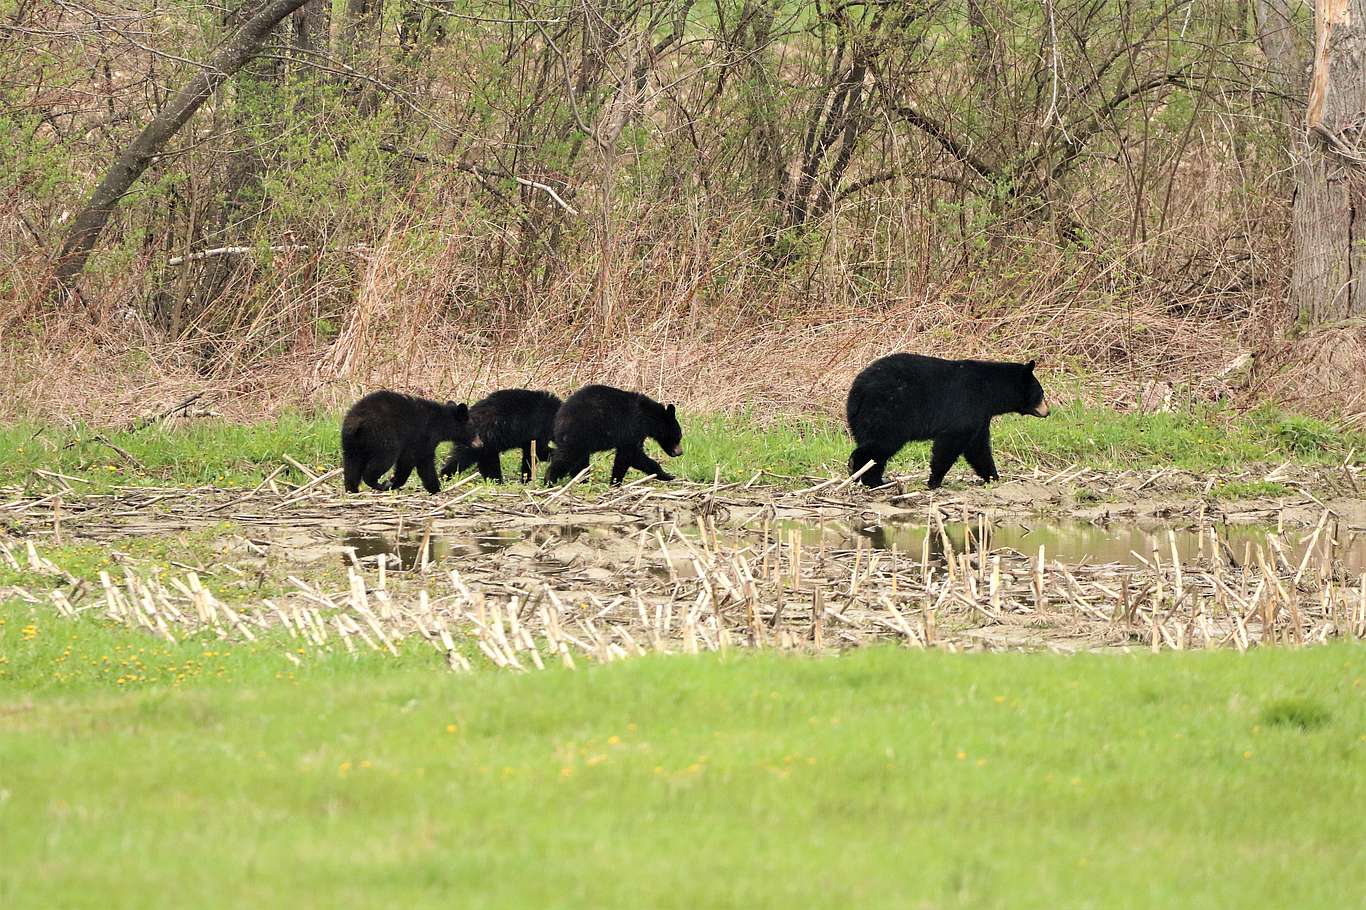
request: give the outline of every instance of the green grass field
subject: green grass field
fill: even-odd
[[[42,621],[10,606],[0,643],[0,907],[296,907],[1072,907],[1347,908],[1361,903],[1360,851],[1366,825],[1366,668],[1360,647],[1135,656],[951,655],[882,648],[822,659],[746,654],[654,658],[524,676],[433,672],[433,657],[308,659],[296,668],[276,646],[164,644],[88,622]]]
[[[79,492],[97,492],[118,484],[254,486],[290,457],[319,471],[339,465],[338,416],[292,416],[245,426],[208,419],[166,432],[152,426],[131,433],[17,424],[0,428],[0,485],[51,488],[55,481],[34,471],[59,472]],[[1003,471],[1036,466],[1060,468],[1079,463],[1102,469],[1179,466],[1194,469],[1233,467],[1252,462],[1342,463],[1345,459],[1366,462],[1366,432],[1342,430],[1322,421],[1263,408],[1241,415],[1210,409],[1179,413],[1142,415],[1065,405],[1048,418],[1002,417],[993,424],[995,447]],[[664,461],[671,472],[692,480],[744,482],[762,470],[770,483],[788,478],[841,475],[852,447],[843,424],[828,419],[684,416],[684,458]],[[928,443],[909,445],[893,465],[917,474],[928,461]],[[605,479],[611,459],[603,455],[596,463],[596,478]],[[514,453],[506,453],[504,470],[515,477]],[[285,477],[300,479],[291,467]]]
[[[275,632],[254,645],[202,637],[171,644],[87,617],[74,622],[0,594],[0,909],[100,907],[488,907],[1287,908],[1364,906],[1359,851],[1366,838],[1366,655],[1361,645],[1131,656],[956,655],[881,647],[823,659],[754,652],[657,657],[518,676],[492,670],[450,675],[437,651],[412,639],[398,657],[297,652]],[[246,427],[206,421],[168,432],[111,433],[18,426],[0,429],[0,484],[50,490],[54,471],[82,493],[120,484],[254,486],[290,456],[320,471],[336,466],[336,417],[293,417]],[[1251,461],[1337,463],[1366,456],[1366,436],[1272,411],[1141,416],[1063,408],[1047,421],[1012,418],[997,422],[999,461],[1010,466],[1183,467],[1217,470]],[[841,473],[850,444],[837,423],[704,417],[688,422],[681,476],[743,482],[762,469],[770,482]],[[118,540],[132,560],[210,562],[217,528]],[[81,539],[42,550],[81,578],[116,565],[109,546]],[[21,582],[40,595],[61,580],[0,567],[0,587]],[[1230,479],[1216,494],[1273,494],[1268,481]],[[919,448],[902,456],[907,471],[926,457]]]

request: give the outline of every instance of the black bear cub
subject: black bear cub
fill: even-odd
[[[857,447],[848,461],[851,476],[871,460],[874,464],[860,479],[870,488],[882,485],[885,465],[908,441],[933,440],[928,487],[935,490],[960,454],[984,481],[999,480],[991,449],[990,422],[995,415],[1015,413],[1046,417],[1049,412],[1042,387],[1034,376],[1034,360],[1026,364],[969,360],[952,360],[902,353],[881,358],[864,369],[854,380],[847,399],[847,420]]]
[[[629,468],[634,468],[666,482],[675,479],[644,452],[643,443],[646,438],[653,438],[668,455],[676,457],[683,454],[681,443],[682,432],[676,417],[674,405],[665,406],[644,395],[602,385],[591,385],[578,390],[563,403],[554,421],[554,450],[545,483],[553,485],[562,479],[575,476],[587,466],[592,453],[609,449],[616,449],[611,476],[612,484],[620,484]]]
[[[503,480],[500,461],[501,452],[519,447],[522,452],[520,474],[523,482],[530,480],[532,473],[532,448],[534,444],[538,461],[544,463],[550,460],[550,442],[553,437],[555,417],[561,405],[560,399],[549,392],[524,389],[507,389],[494,392],[469,408],[469,421],[480,442],[477,446],[457,445],[440,472],[444,478],[477,465],[482,477],[499,482]]]
[[[445,440],[461,445],[478,445],[478,440],[472,433],[467,405],[452,402],[442,403],[385,390],[366,395],[353,405],[342,422],[341,439],[345,488],[350,493],[358,492],[361,480],[377,491],[401,489],[415,468],[428,493],[438,493],[440,488],[435,466],[435,448]],[[394,468],[392,479],[384,484],[380,479],[390,467]]]

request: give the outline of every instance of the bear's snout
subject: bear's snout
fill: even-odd
[[[469,446],[473,448],[480,448],[483,444],[481,437],[475,433],[470,439]]]
[[[1047,401],[1043,401],[1031,412],[1038,417],[1047,417],[1050,412]]]
[[[673,457],[681,457],[683,454],[683,449],[681,445],[675,445],[668,453]]]

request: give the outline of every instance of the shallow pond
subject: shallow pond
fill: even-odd
[[[1191,528],[1173,529],[1115,522],[1103,525],[1041,517],[1036,521],[1018,518],[982,525],[947,522],[929,527],[923,522],[887,522],[865,525],[855,523],[779,521],[767,534],[771,540],[775,531],[788,542],[795,533],[805,549],[870,547],[943,561],[946,537],[954,552],[981,549],[980,534],[985,533],[986,550],[1011,549],[1033,557],[1042,546],[1048,559],[1070,564],[1112,564],[1137,566],[1151,560],[1155,548],[1162,563],[1171,563],[1173,545],[1182,563],[1209,558],[1216,540],[1225,560],[1235,566],[1255,557],[1258,548],[1270,556],[1277,544],[1286,560],[1298,566],[1314,538],[1312,528],[1276,533],[1273,527],[1250,525],[1210,525],[1202,533]],[[403,570],[418,567],[425,538],[429,561],[500,553],[564,561],[591,551],[636,552],[642,528],[636,525],[584,525],[570,523],[453,534],[443,532],[391,534],[370,531],[347,534],[340,539],[344,560],[392,554]],[[1350,573],[1366,572],[1366,532],[1330,522],[1314,542],[1317,563],[1331,553]],[[762,545],[765,531],[754,527],[717,529],[720,537],[729,541]],[[696,528],[683,528],[685,534],[697,535]]]

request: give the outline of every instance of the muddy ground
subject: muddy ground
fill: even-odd
[[[753,478],[745,484],[636,482],[619,489],[493,486],[468,479],[434,497],[422,493],[341,495],[329,474],[292,485],[274,476],[255,490],[137,488],[87,496],[60,479],[52,492],[0,491],[0,560],[46,582],[14,584],[7,593],[73,615],[91,612],[159,634],[260,637],[279,627],[319,649],[437,647],[457,670],[474,660],[525,668],[550,660],[607,660],[647,650],[696,650],[744,645],[826,650],[892,639],[917,647],[1082,649],[1236,647],[1366,636],[1366,509],[1360,468],[1270,466],[1218,481],[1277,482],[1288,494],[1227,502],[1209,497],[1213,478],[1176,469],[1112,474],[1079,469],[930,494],[913,481],[868,492],[836,479]],[[101,579],[64,568],[56,545],[95,544],[114,557]]]

